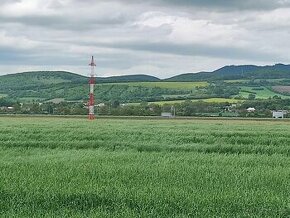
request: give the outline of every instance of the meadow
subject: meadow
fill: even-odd
[[[255,120],[149,119],[98,119],[91,122],[83,118],[39,117],[0,117],[0,217],[7,217],[290,217],[290,126],[288,121]]]
[[[6,94],[1,94],[0,92],[0,98],[6,97],[8,95]]]
[[[255,87],[249,87],[243,86],[239,88],[241,88],[241,91],[239,95],[245,98],[247,98],[249,95],[249,93],[255,93],[256,99],[268,99],[270,97],[277,96],[282,98],[283,99],[289,98],[289,96],[283,95],[276,92],[270,90],[265,87],[261,86],[262,87],[258,87],[262,89],[260,90],[255,89]]]
[[[232,104],[236,103],[240,103],[246,100],[233,99],[225,98],[209,98],[207,99],[187,99],[193,102],[203,101],[209,103],[232,103]],[[179,104],[184,102],[187,100],[166,100],[168,101],[162,101],[148,102],[149,104],[153,104],[162,105],[160,106],[167,104]],[[141,104],[139,103],[130,103],[127,105],[136,105],[134,106]]]
[[[236,99],[222,98],[210,98],[206,99],[189,99],[190,101],[195,102],[202,101],[210,103],[227,103],[225,102],[232,103],[237,103],[245,101],[243,100]],[[185,101],[186,100],[169,100],[167,101],[150,102],[149,101],[149,105],[151,103],[160,105],[171,104],[181,103]],[[133,103],[130,105],[138,105],[138,103]]]
[[[191,90],[194,88],[201,87],[205,87],[209,85],[208,82],[204,81],[200,82],[138,82],[120,83],[114,83],[112,84],[119,85],[123,85],[125,84],[131,86],[136,86],[152,88],[156,87],[166,89],[172,89]]]
[[[155,83],[149,82],[143,82],[133,83],[129,83],[129,85],[134,86],[155,87],[157,87],[167,89],[180,89],[191,90],[194,88],[200,87],[204,87],[208,86],[208,83],[204,81],[202,82],[153,82]]]

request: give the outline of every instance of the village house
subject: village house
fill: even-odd
[[[247,108],[247,112],[252,113],[250,112],[255,112],[256,109],[252,107],[248,107],[250,108]]]
[[[285,110],[279,110],[277,111],[272,111],[272,117],[276,119],[281,118],[282,119],[287,115],[287,111]]]

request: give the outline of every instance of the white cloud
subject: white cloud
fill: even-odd
[[[8,35],[6,31],[0,30],[0,50],[1,48],[2,47],[20,49],[30,49],[35,48],[38,44],[38,43],[34,41],[22,36],[18,36]]]
[[[18,17],[36,15],[46,16],[49,15],[56,15],[57,11],[52,8],[48,7],[55,1],[51,0],[46,1],[32,0],[28,0],[24,1],[15,1],[11,3],[2,5],[0,8],[0,14],[5,16],[12,17]]]
[[[145,1],[134,0],[88,0],[84,1],[72,0],[49,0],[45,1],[37,0],[5,0],[0,2],[0,74],[9,72],[26,71],[32,69],[67,69],[83,74],[90,55],[96,55],[100,75],[118,75],[143,73],[150,74],[164,78],[178,73],[213,70],[217,67],[228,64],[248,63],[253,64],[271,64],[275,62],[290,62],[290,55],[288,51],[290,34],[289,29],[290,14],[289,1],[259,0],[254,2],[249,0],[241,1],[235,0],[227,4],[220,0],[214,2],[210,1],[168,0]]]

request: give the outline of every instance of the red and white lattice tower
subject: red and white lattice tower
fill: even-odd
[[[95,119],[94,108],[94,93],[95,77],[95,67],[96,65],[94,61],[94,57],[92,55],[91,63],[88,65],[91,66],[91,71],[89,83],[90,89],[89,98],[88,107],[89,113],[89,117],[88,115],[89,120],[93,120]]]

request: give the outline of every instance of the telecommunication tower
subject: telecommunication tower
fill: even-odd
[[[89,120],[93,120],[95,119],[94,108],[94,93],[95,77],[95,67],[96,65],[94,61],[94,57],[92,55],[91,63],[88,65],[91,66],[91,72],[89,82],[90,91],[89,94],[88,111],[89,114],[88,115]]]

